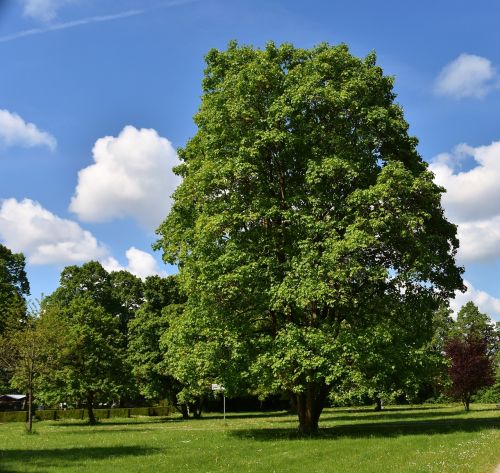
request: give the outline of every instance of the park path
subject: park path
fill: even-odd
[[[500,463],[495,469],[493,473],[500,473]]]

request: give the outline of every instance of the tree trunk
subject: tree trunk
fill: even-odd
[[[186,420],[189,419],[189,413],[187,404],[183,403],[180,407],[182,416],[182,418]]]
[[[463,398],[463,402],[465,410],[467,413],[470,409],[470,396],[466,396]]]
[[[204,405],[204,397],[202,396],[195,402],[194,406],[194,410],[193,414],[194,418],[199,419],[201,418],[202,414],[202,409]]]
[[[87,396],[87,406],[88,414],[89,424],[94,425],[96,424],[96,419],[93,410],[93,404],[94,400],[93,397],[93,393],[89,393]]]
[[[299,419],[299,432],[303,434],[310,435],[316,433],[318,430],[318,421],[324,406],[324,402],[329,388],[325,385],[310,384],[304,392],[295,395],[295,402]]]
[[[28,395],[28,430],[31,434],[32,431],[33,415],[33,390],[31,378],[30,379],[30,383]]]
[[[377,397],[376,395],[375,400],[376,405],[374,410],[377,411],[381,411],[382,409],[382,400],[378,395]]]

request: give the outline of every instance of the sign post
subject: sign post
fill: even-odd
[[[225,393],[225,389],[222,385],[216,384],[215,383],[211,385],[212,391],[217,392],[222,392],[223,398],[223,414],[224,424],[226,420],[226,410]]]

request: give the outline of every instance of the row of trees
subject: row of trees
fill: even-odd
[[[14,319],[11,308],[25,306],[17,298],[1,307],[3,328],[0,338],[0,355],[4,384],[10,381],[11,386],[28,394],[31,426],[31,405],[34,398],[47,405],[65,403],[87,407],[90,422],[95,422],[93,408],[98,403],[121,405],[146,401],[155,402],[166,399],[187,417],[189,404],[196,415],[201,415],[202,400],[210,395],[210,384],[216,381],[224,383],[230,396],[249,394],[261,396],[283,393],[276,379],[265,391],[251,381],[253,374],[246,359],[233,360],[226,334],[199,330],[199,324],[189,322],[185,315],[187,298],[181,295],[176,275],[165,278],[154,276],[142,280],[125,271],[109,273],[96,261],[79,266],[69,266],[62,272],[60,286],[37,307],[20,311]],[[487,400],[500,402],[500,329],[470,301],[459,311],[457,319],[453,321],[450,311],[444,307],[433,314],[432,335],[420,342],[401,325],[384,323],[341,339],[342,349],[338,351],[337,389],[328,393],[331,402],[336,404],[376,402],[379,408],[382,400],[403,399],[415,401],[449,395],[461,400],[467,410],[473,394],[481,387],[494,385],[482,394]],[[0,246],[4,256],[0,263],[5,267],[8,260],[20,262],[4,285],[19,295],[17,279],[26,280],[22,257]],[[304,357],[301,363],[306,366],[317,361]]]
[[[28,308],[23,296],[24,311],[19,311],[16,317],[11,316],[10,304],[2,305],[0,313],[2,321],[10,324],[0,334],[0,360],[5,390],[8,380],[13,388],[28,393],[30,412],[34,393],[39,402],[49,405],[64,403],[87,407],[90,422],[95,422],[93,410],[96,403],[119,404],[166,399],[178,406],[177,396],[179,389],[163,367],[164,361],[161,338],[168,324],[168,314],[161,313],[166,307],[173,308],[181,301],[175,277],[163,278],[152,276],[143,281],[126,271],[109,273],[97,262],[90,262],[80,267],[72,266],[65,268],[61,275],[60,286],[53,294],[43,299],[37,307]],[[3,265],[6,260],[23,257],[7,252],[8,258],[0,261]],[[24,265],[21,264],[23,271],[17,274],[25,279]],[[181,407],[185,414],[187,408]]]

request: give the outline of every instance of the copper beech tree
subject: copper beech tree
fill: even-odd
[[[472,396],[481,388],[493,385],[495,380],[494,375],[493,359],[488,355],[488,342],[485,337],[481,337],[476,334],[469,334],[462,338],[453,338],[447,341],[445,348],[445,352],[450,361],[450,365],[448,371],[452,382],[451,391],[452,396],[459,400],[463,403],[465,410],[469,411]]]
[[[362,59],[352,56],[346,45],[332,46],[325,43],[311,49],[269,43],[263,50],[230,42],[227,51],[212,50],[207,54],[201,105],[194,119],[198,130],[179,153],[181,163],[175,171],[183,179],[173,196],[172,209],[160,228],[157,247],[162,249],[165,261],[178,265],[181,285],[188,299],[181,314],[169,322],[169,357],[182,352],[181,363],[171,368],[184,384],[204,386],[210,380],[224,382],[228,396],[244,386],[261,395],[287,391],[297,409],[301,433],[315,432],[329,390],[336,389],[345,373],[343,361],[351,343],[364,343],[353,335],[388,318],[408,314],[408,330],[428,330],[432,311],[462,286],[461,271],[454,259],[458,246],[456,227],[445,219],[440,201],[442,192],[416,150],[417,140],[408,134],[408,125],[393,93],[393,78],[384,75],[373,53]]]

